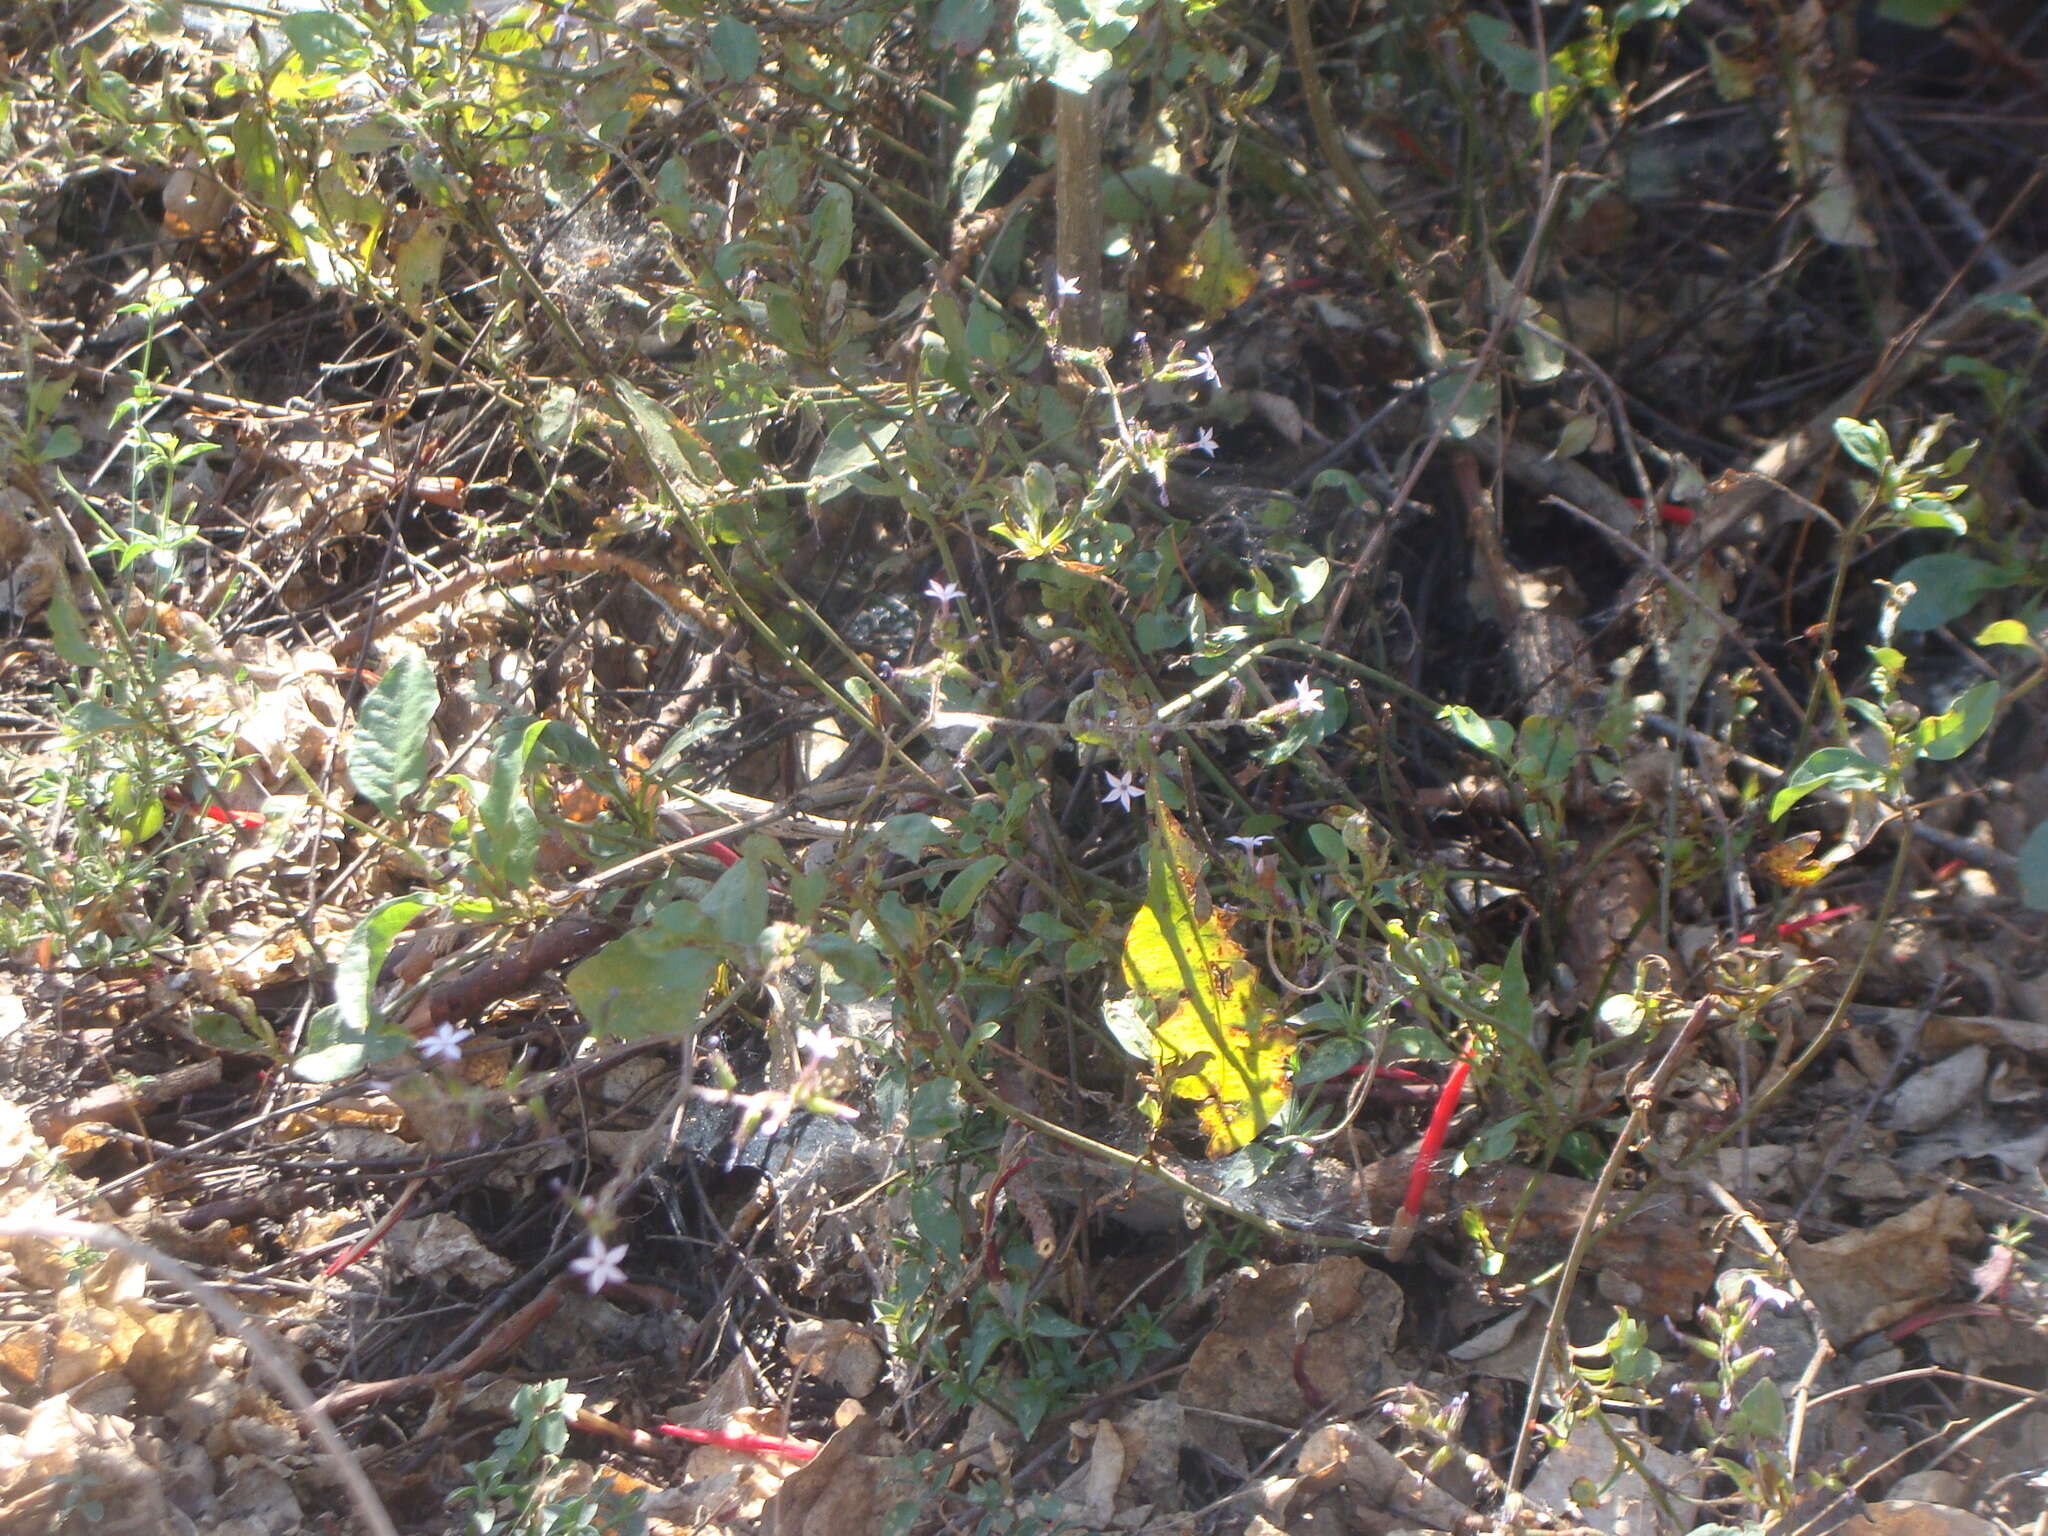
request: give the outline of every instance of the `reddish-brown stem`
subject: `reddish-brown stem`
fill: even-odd
[[[347,1269],[375,1247],[399,1220],[425,1183],[422,1177],[407,1184],[384,1217],[378,1221],[361,1240],[338,1255],[320,1270],[323,1278],[331,1277]]]
[[[1789,939],[1806,930],[1821,924],[1856,915],[1864,909],[1862,903],[1852,903],[1826,909],[1778,924],[1775,931],[1780,939]],[[1753,931],[1741,935],[1738,941],[1744,944],[1754,944],[1759,936]]]
[[[1001,1171],[991,1184],[983,1201],[982,1218],[982,1258],[985,1272],[991,1283],[1002,1279],[1000,1257],[993,1238],[993,1223],[997,1197],[1006,1184],[1033,1160],[1023,1156]]]
[[[697,1444],[707,1445],[751,1455],[773,1456],[805,1462],[815,1457],[820,1449],[818,1445],[780,1437],[662,1424],[656,1426],[657,1433]]]

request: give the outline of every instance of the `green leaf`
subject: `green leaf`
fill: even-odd
[[[1184,262],[1167,276],[1164,285],[1169,293],[1196,308],[1207,322],[1217,321],[1250,298],[1258,284],[1258,272],[1244,257],[1226,208],[1221,204],[1197,235]]]
[[[51,631],[53,645],[60,659],[68,665],[81,668],[97,666],[103,658],[87,637],[68,582],[61,580],[55,583],[46,619]]]
[[[1910,560],[1895,573],[1894,582],[1913,582],[1916,590],[1898,616],[1897,629],[1908,632],[1923,632],[1954,621],[1974,607],[1984,593],[2014,584],[2014,577],[2004,567],[1960,553],[1938,553]]]
[[[1768,1444],[1783,1442],[1787,1421],[1786,1407],[1776,1382],[1766,1377],[1745,1394],[1735,1411],[1722,1427],[1722,1433],[1730,1439],[1750,1439]]]
[[[501,890],[517,890],[530,880],[540,841],[540,826],[526,790],[526,772],[534,747],[548,726],[545,720],[512,720],[503,728],[492,754],[490,779],[477,808],[477,823],[472,835],[472,849],[478,864]]]
[[[356,791],[386,816],[396,818],[403,803],[427,781],[427,741],[440,698],[432,664],[419,651],[402,651],[363,702],[350,749],[348,772]]]
[[[981,47],[996,19],[995,0],[942,0],[932,23],[930,41],[935,48],[971,53]]]
[[[2008,619],[1994,622],[1983,629],[1975,636],[1974,643],[1981,646],[2009,646],[2034,649],[2036,644],[2026,625],[2018,620]]]
[[[819,281],[828,281],[837,274],[850,253],[853,229],[853,200],[851,191],[836,182],[828,182],[821,188],[818,201],[812,213],[812,232],[808,247],[808,260],[812,271]]]
[[[701,900],[701,910],[717,937],[729,947],[734,958],[757,943],[768,922],[769,894],[766,867],[761,859],[750,855],[724,871]]]
[[[1880,789],[1885,785],[1885,768],[1849,748],[1831,747],[1816,750],[1789,775],[1786,784],[1773,796],[1768,818],[1775,822],[1807,795],[1823,789],[1839,792]]]
[[[1475,364],[1469,363],[1452,367],[1431,379],[1426,391],[1431,421],[1442,426],[1454,439],[1470,439],[1484,429],[1497,413],[1500,399],[1499,379],[1490,373],[1473,379],[1469,387],[1465,382]]]
[[[1915,728],[1915,741],[1921,756],[1935,760],[1951,760],[1962,755],[1983,735],[1991,723],[2001,688],[1996,680],[1985,680],[1967,690],[1947,711],[1935,717],[1922,719]]]
[[[1505,763],[1512,758],[1517,732],[1507,722],[1483,717],[1465,705],[1448,705],[1439,710],[1438,717],[1458,738],[1474,748]]]
[[[336,960],[334,978],[335,1003],[315,1014],[309,1024],[305,1043],[293,1065],[294,1074],[306,1081],[333,1082],[403,1051],[406,1037],[386,1028],[374,998],[376,982],[393,941],[423,913],[441,908],[437,897],[409,895],[391,898],[372,910],[349,936]]]
[[[325,9],[296,11],[283,17],[278,25],[311,71],[318,71],[330,58],[350,51],[359,45],[363,33],[349,18]]]
[[[831,431],[810,468],[810,490],[815,506],[823,506],[854,487],[858,477],[876,463],[876,452],[886,450],[900,432],[900,420],[852,415],[842,418]]]
[[[2048,316],[2043,313],[2030,295],[2019,293],[2004,293],[1983,296],[1972,302],[2006,317],[2032,326],[2039,330],[2048,331]]]
[[[988,885],[1011,862],[1005,854],[991,854],[979,858],[962,869],[949,881],[939,903],[940,914],[949,920],[961,917],[974,905]]]
[[[722,16],[711,28],[709,38],[711,52],[729,82],[740,83],[749,80],[757,70],[761,54],[761,42],[759,34],[753,26],[732,16]]]
[[[883,845],[889,853],[899,858],[914,861],[920,858],[927,849],[945,842],[949,834],[935,819],[924,813],[904,813],[892,817],[882,824],[880,833]]]
[[[2048,912],[2048,821],[2044,821],[2032,831],[2018,852],[2018,878],[2023,902],[2031,909]]]
[[[1086,94],[1113,67],[1113,57],[1107,47],[1095,46],[1085,7],[1070,0],[1019,0],[1013,32],[1014,44],[1018,53],[1035,72],[1058,88],[1076,94]]]
[[[614,376],[609,382],[614,397],[626,411],[652,464],[679,506],[687,506],[704,487],[716,483],[718,476],[716,461],[706,445],[670,411],[625,380]]]
[[[705,1001],[725,959],[726,946],[697,901],[680,900],[661,907],[648,920],[607,945],[568,973],[567,987],[573,1002],[598,1039],[633,1040],[660,1037],[693,1042],[702,1018]]]
[[[1893,455],[1887,430],[1878,422],[1865,423],[1847,417],[1837,419],[1834,424],[1835,435],[1845,451],[1858,462],[1875,472],[1880,472]]]
[[[971,212],[978,208],[1014,157],[1016,146],[1016,118],[1031,81],[1013,66],[992,78],[976,79],[952,170],[953,194],[960,212]],[[965,355],[964,337],[955,337],[945,322],[945,312],[935,304],[933,314],[955,355]],[[957,321],[957,302],[947,295],[948,305]]]
[[[1472,13],[1465,18],[1465,31],[1478,53],[1499,72],[1511,92],[1531,97],[1543,87],[1543,61],[1539,54],[1520,40],[1519,34],[1511,24],[1499,17]]]

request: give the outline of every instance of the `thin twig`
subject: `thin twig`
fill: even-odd
[[[1506,1485],[1510,1497],[1519,1487],[1527,1462],[1537,1414],[1541,1409],[1545,1379],[1562,1337],[1565,1318],[1579,1271],[1601,1227],[1600,1214],[1625,1162],[1645,1130],[1649,1113],[1664,1093],[1682,1060],[1702,1029],[1717,995],[1710,993],[1701,998],[1647,1082],[1626,1092],[1631,1107],[1629,1118],[1615,1142],[1588,1199],[1586,1216],[1575,1233],[1572,1246],[1554,1282],[1556,1292],[1532,1372],[1526,1404]]]

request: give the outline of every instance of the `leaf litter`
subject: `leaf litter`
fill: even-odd
[[[1250,77],[1174,7],[1200,71],[1136,112],[1145,155],[1114,176],[1125,314],[1111,366],[1016,322],[1102,292],[1061,272],[1027,283],[1043,186],[1005,183],[1035,75],[1084,89],[1146,42],[1127,6],[1019,8],[941,7],[936,50],[851,72],[829,175],[778,138],[843,41],[796,18],[633,11],[638,41],[490,6],[476,59],[425,18],[419,54],[547,142],[560,125],[529,82],[584,67],[592,120],[667,147],[571,207],[568,160],[476,164],[461,194],[377,112],[370,12],[308,9],[211,42],[162,7],[95,66],[133,100],[165,68],[241,72],[209,134],[103,143],[134,248],[105,259],[79,221],[94,163],[22,158],[5,193],[39,243],[10,461],[0,532],[7,679],[34,746],[9,772],[21,904],[0,1116],[0,1205],[26,1220],[84,1211],[208,1272],[324,1392],[381,1497],[413,1528],[778,1531],[1037,1529],[1822,1530],[1963,1536],[2039,1518],[2039,1373],[2044,830],[2035,614],[2023,599],[2031,471],[1935,458],[1912,428],[1947,411],[1996,444],[2024,397],[2039,230],[2023,195],[1987,225],[1965,199],[2029,188],[1992,152],[1943,139],[1954,168],[1865,163],[1913,95],[1897,40],[1964,59],[1982,101],[2037,69],[1996,7],[1889,7],[1860,35],[1811,4],[1743,26],[1685,4],[1583,10],[1540,52],[1514,13],[1466,6],[1434,45],[1514,145],[1597,103],[1615,156],[1543,288],[1449,230],[1441,163],[1376,85],[1297,56],[1336,13],[1294,4]],[[212,1316],[123,1256],[10,1236],[0,1347],[0,1524],[25,1530],[315,1530],[338,1476]],[[927,148],[905,104],[861,95],[988,42],[969,117],[994,156],[903,202],[952,261],[933,285],[864,222]],[[1638,119],[1612,42],[1632,27],[1689,103],[1684,117]],[[1070,443],[1086,410],[1105,448],[938,478],[1008,432]],[[1636,1145],[1620,1138],[1692,1006],[1710,1023]],[[1416,291],[1384,305],[1331,254],[1359,240]],[[659,107],[631,61],[673,58],[704,102]],[[843,641],[844,583],[891,621]],[[365,117],[298,163],[331,101]],[[1902,343],[1875,363],[1844,343],[1876,324]],[[487,233],[457,217],[465,197],[506,200]],[[78,691],[140,655],[130,693]],[[1370,231],[1333,217],[1325,169]],[[712,151],[755,145],[744,184]],[[1326,91],[1359,92],[1339,140]],[[1738,220],[1778,231],[1776,268]],[[746,522],[787,492],[801,518]]]

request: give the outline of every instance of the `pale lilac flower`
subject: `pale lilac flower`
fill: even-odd
[[[626,1279],[623,1260],[628,1250],[627,1245],[607,1246],[601,1237],[593,1233],[588,1240],[588,1250],[584,1256],[571,1261],[569,1269],[584,1276],[587,1289],[593,1294],[600,1292],[608,1285]]]
[[[963,588],[952,582],[936,577],[927,583],[924,592],[928,599],[938,604],[943,609],[964,596]]]
[[[1320,711],[1324,705],[1322,691],[1314,686],[1310,678],[1305,676],[1295,682],[1293,704],[1297,711],[1303,713]]]
[[[1126,811],[1131,810],[1136,799],[1144,797],[1145,791],[1135,783],[1135,770],[1120,775],[1105,770],[1105,779],[1107,783],[1107,793],[1102,796],[1102,803],[1117,803]]]
[[[473,1035],[473,1031],[450,1023],[445,1023],[418,1041],[415,1047],[423,1059],[458,1064],[462,1057],[462,1043]]]
[[[834,1059],[842,1050],[845,1042],[826,1028],[799,1028],[796,1032],[796,1039],[800,1054],[808,1062],[822,1062]]]
[[[1225,841],[1242,849],[1248,857],[1256,858],[1258,847],[1273,840],[1269,835],[1261,834],[1257,835],[1235,835],[1227,837]]]
[[[1077,281],[1055,272],[1055,292],[1056,300],[1060,301],[1080,295],[1080,286]]]
[[[1213,459],[1219,449],[1213,430],[1206,426],[1199,429],[1196,438],[1187,446],[1187,450],[1201,453]]]
[[[1772,1284],[1760,1274],[1752,1273],[1744,1277],[1744,1284],[1758,1305],[1766,1305],[1781,1311],[1794,1305],[1796,1298],[1789,1290]]]
[[[1201,367],[1194,378],[1206,380],[1218,388],[1223,385],[1215,363],[1213,348],[1205,347],[1196,354]]]

